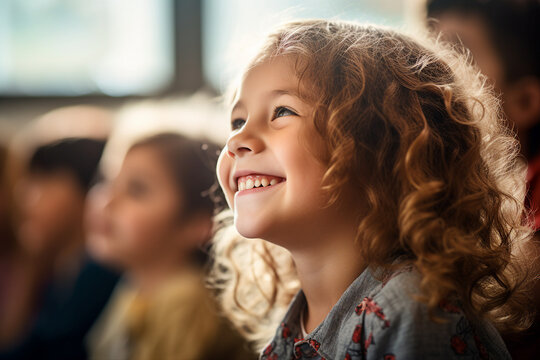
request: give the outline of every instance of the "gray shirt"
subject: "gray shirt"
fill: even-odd
[[[262,352],[260,360],[291,359],[401,360],[410,359],[511,359],[509,354],[499,334],[491,324],[484,320],[473,321],[465,316],[461,308],[456,304],[444,301],[434,313],[439,322],[430,319],[426,305],[414,299],[414,295],[419,293],[419,285],[420,277],[416,271],[409,268],[385,277],[375,276],[368,268],[351,284],[321,324],[303,339],[300,324],[301,313],[305,310],[306,300],[302,290],[297,294],[289,308],[273,339]]]

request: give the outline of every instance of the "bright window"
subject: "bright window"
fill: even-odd
[[[173,0],[1,0],[0,5],[0,93],[14,95],[52,96],[98,94],[117,96],[151,94],[166,87],[174,76]]]
[[[223,90],[231,79],[238,71],[244,57],[250,55],[244,52],[245,47],[250,47],[270,29],[279,23],[297,18],[335,18],[345,20],[353,20],[393,26],[403,26],[407,6],[412,0],[295,0],[279,0],[265,1],[243,0],[203,0],[203,65],[206,81],[213,85],[216,89]]]

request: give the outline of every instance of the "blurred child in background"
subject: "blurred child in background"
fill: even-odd
[[[17,203],[20,218],[17,234],[18,241],[33,261],[34,281],[27,283],[27,291],[36,293],[35,303],[26,309],[21,309],[21,319],[26,318],[26,327],[13,342],[0,353],[0,359],[86,359],[86,354],[83,339],[104,306],[117,280],[117,275],[95,263],[86,256],[84,248],[85,243],[83,225],[84,209],[86,194],[91,185],[105,144],[103,140],[75,138],[61,140],[38,147],[32,155],[28,163],[26,175],[17,188]]]
[[[96,360],[149,359],[216,359],[227,353],[227,359],[247,359],[252,357],[240,338],[219,315],[219,311],[204,285],[200,250],[211,238],[214,206],[210,193],[216,182],[214,168],[219,147],[172,133],[163,133],[139,141],[128,150],[119,174],[108,187],[104,184],[93,190],[88,212],[89,247],[96,257],[125,271],[124,281],[119,285],[105,313],[90,335],[91,358]]]
[[[540,16],[540,3],[536,0],[428,0],[427,5],[428,19],[433,30],[440,31],[445,38],[462,44],[470,51],[475,62],[501,96],[505,113],[518,136],[522,153],[528,161],[528,192],[525,202],[533,218],[536,234],[526,253],[527,261],[536,263],[534,272],[540,275],[540,186],[540,27],[538,23]],[[534,326],[526,333],[518,337],[507,338],[507,344],[514,358],[540,358],[540,317],[537,317]],[[535,297],[536,307],[540,311],[540,281],[536,282]]]

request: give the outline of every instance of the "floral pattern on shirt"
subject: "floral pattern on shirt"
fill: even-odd
[[[419,275],[413,271],[405,271],[380,281],[369,272],[361,274],[346,291],[323,322],[304,339],[301,334],[300,321],[300,313],[305,310],[306,302],[302,291],[296,296],[274,338],[261,354],[262,360],[289,359],[399,360],[421,359],[511,359],[499,335],[490,323],[482,321],[470,323],[458,303],[447,301],[441,302],[435,314],[437,318],[442,318],[442,323],[434,321],[429,317],[426,305],[417,301],[410,295],[417,291]]]

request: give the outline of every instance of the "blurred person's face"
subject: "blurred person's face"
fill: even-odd
[[[540,115],[540,79],[535,79],[531,77],[520,79],[511,83],[505,81],[505,72],[502,61],[495,48],[488,27],[483,19],[476,15],[472,15],[455,12],[447,12],[439,16],[437,21],[434,25],[436,30],[441,32],[446,40],[458,43],[461,41],[466,48],[470,50],[474,60],[481,72],[486,75],[497,91],[502,92],[505,115],[516,125],[518,131],[526,131],[538,122]]]
[[[465,47],[470,50],[475,62],[484,75],[486,75],[497,89],[502,89],[504,80],[504,71],[503,66],[490,37],[489,30],[483,20],[477,16],[451,12],[440,15],[436,24],[436,30],[441,32],[446,40],[457,43],[462,42]]]
[[[103,261],[115,264],[127,270],[158,266],[161,261],[166,262],[172,258],[177,258],[180,262],[183,255],[191,251],[195,246],[185,231],[188,226],[181,220],[181,201],[179,191],[171,175],[157,152],[153,148],[143,146],[129,151],[125,158],[119,175],[112,183],[108,192],[108,203],[104,208],[103,217],[94,224],[100,238],[94,238],[98,257]],[[99,200],[94,198],[96,211],[101,211],[104,206],[98,204]]]
[[[82,232],[82,218],[85,196],[75,178],[70,173],[58,172],[54,173],[35,173],[31,174],[19,183],[17,202],[20,213],[20,222],[18,232],[18,237],[23,247],[35,254],[56,251],[61,247],[72,242],[81,240]]]

